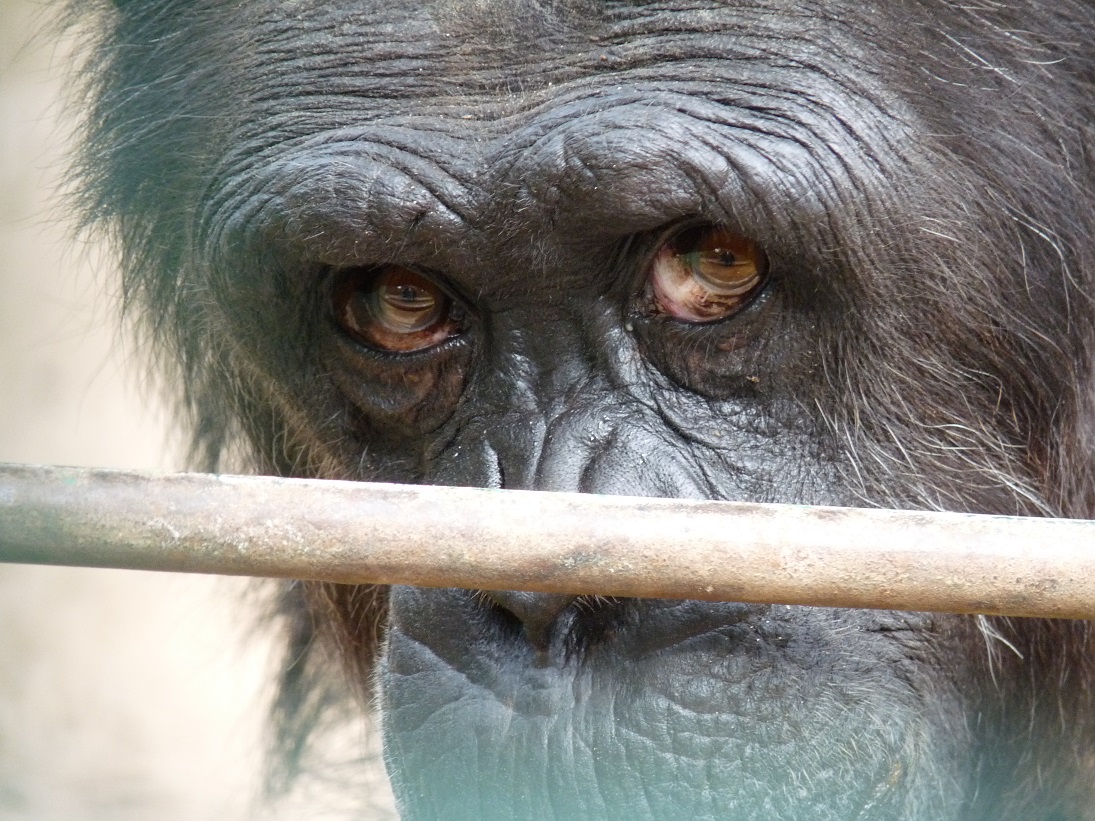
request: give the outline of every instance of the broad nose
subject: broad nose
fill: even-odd
[[[529,642],[536,650],[543,652],[547,650],[563,615],[578,597],[571,595],[507,591],[486,591],[485,595],[487,599],[516,618],[522,625]]]

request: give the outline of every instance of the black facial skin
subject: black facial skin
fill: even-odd
[[[92,94],[83,171],[86,213],[120,238],[128,296],[183,390],[201,467],[248,455],[252,470],[289,475],[676,497],[884,506],[1080,517],[1095,517],[1095,272],[1095,6],[1079,2],[628,2],[581,0],[122,0],[91,12],[97,37],[85,74]],[[1087,624],[884,612],[295,584],[283,592],[291,645],[279,713],[288,758],[301,748],[329,682],[342,674],[380,708],[387,768],[406,819],[1022,819],[1095,819],[1095,652]],[[677,320],[651,299],[651,266],[664,243],[699,225],[753,239],[769,259],[768,282],[735,313],[702,324]],[[423,275],[459,312],[451,332],[418,351],[384,352],[346,327],[346,280],[388,265]]]

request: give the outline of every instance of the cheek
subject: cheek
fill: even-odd
[[[458,401],[464,386],[466,370],[462,362],[451,361],[422,363],[417,366],[409,365],[398,371],[387,367],[375,368],[341,357],[329,360],[333,384],[368,425],[363,440],[372,445],[370,434],[385,431],[399,432],[402,437],[419,436],[440,426],[449,418]]]

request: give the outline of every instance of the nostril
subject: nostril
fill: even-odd
[[[507,611],[520,621],[530,644],[539,651],[546,651],[551,641],[554,630],[560,617],[578,597],[572,595],[501,591],[484,591],[485,597],[497,606]]]

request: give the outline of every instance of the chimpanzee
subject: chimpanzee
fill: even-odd
[[[650,0],[80,0],[76,13],[91,32],[86,133],[79,171],[88,223],[107,228],[121,248],[126,299],[182,393],[200,467],[236,465],[280,475],[692,498],[916,508],[1064,517],[1095,517],[1095,7],[1079,0]],[[410,819],[917,819],[1095,819],[1095,647],[1087,623],[738,604],[296,583],[282,590],[290,647],[278,710],[288,770],[339,675],[381,719],[385,763],[403,816]]]

